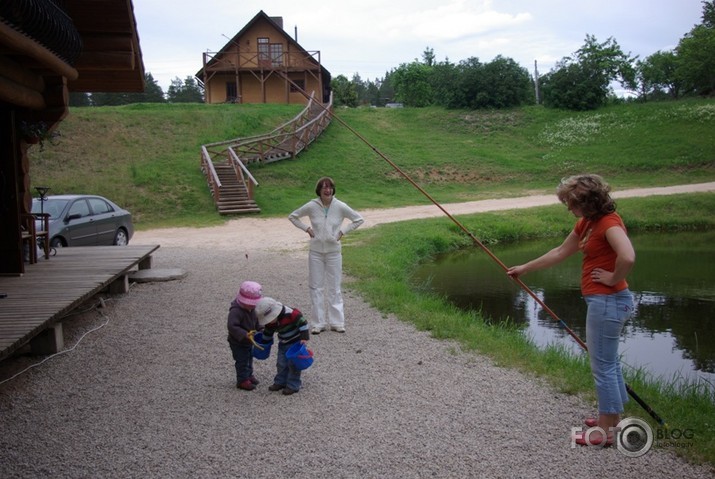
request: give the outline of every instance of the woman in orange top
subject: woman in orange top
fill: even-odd
[[[509,268],[507,274],[513,277],[518,277],[531,271],[547,268],[557,264],[579,251],[583,253],[581,281],[581,290],[587,305],[586,331],[590,362],[598,399],[599,415],[597,419],[587,419],[586,424],[590,427],[599,426],[607,435],[607,439],[598,431],[585,437],[581,434],[575,438],[575,443],[583,445],[589,444],[613,443],[613,430],[618,424],[628,398],[618,354],[619,338],[626,320],[631,317],[634,305],[632,296],[625,278],[635,263],[635,253],[622,220],[616,212],[616,206],[610,195],[610,187],[600,176],[591,174],[574,176],[563,179],[557,189],[557,196],[579,220],[561,245],[527,263]]]

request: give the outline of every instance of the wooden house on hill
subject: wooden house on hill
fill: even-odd
[[[0,275],[19,275],[25,273],[24,248],[33,247],[35,218],[31,213],[33,190],[31,183],[30,164],[27,151],[32,144],[47,138],[68,113],[69,92],[140,92],[144,90],[144,68],[132,0],[104,0],[98,1],[76,0],[1,0],[0,8],[0,226]]]
[[[298,44],[297,40],[284,31],[282,17],[270,17],[261,11],[218,52],[203,52],[203,68],[196,73],[196,78],[204,85],[206,103],[270,103],[307,104],[308,100],[298,89],[303,89],[309,94],[315,92],[315,98],[326,104],[330,99],[330,74],[321,64],[320,51],[307,51]]]

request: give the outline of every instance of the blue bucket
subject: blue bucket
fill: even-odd
[[[298,342],[290,347],[286,352],[286,357],[289,362],[292,363],[293,367],[299,370],[303,370],[309,368],[313,362],[313,351],[307,348],[305,344]]]
[[[253,340],[257,344],[264,349],[261,350],[254,345],[252,348],[252,354],[255,359],[263,360],[268,358],[270,355],[270,350],[273,343],[273,339],[272,337],[268,340],[264,338],[262,332],[258,332],[254,334]]]

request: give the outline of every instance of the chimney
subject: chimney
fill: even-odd
[[[271,20],[275,23],[282,29],[283,29],[283,18],[281,17],[270,17]]]
[[[294,38],[297,44],[298,42],[298,31],[297,26],[298,25],[294,26]]]

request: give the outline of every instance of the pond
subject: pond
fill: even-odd
[[[636,265],[627,280],[636,302],[635,316],[626,324],[619,348],[625,368],[638,368],[653,378],[677,384],[700,384],[715,390],[715,250],[715,232],[631,234],[637,256]],[[476,247],[439,256],[431,262],[419,266],[412,278],[415,287],[440,294],[464,310],[480,310],[488,321],[511,321],[521,326],[525,334],[540,348],[555,343],[575,353],[581,353],[580,346],[536,301],[506,276],[502,268],[481,249]],[[579,284],[581,255],[577,254],[553,268],[530,273],[520,278],[577,336],[585,341],[585,303],[581,297]],[[561,238],[495,246],[488,248],[507,266],[524,263],[560,244]]]

